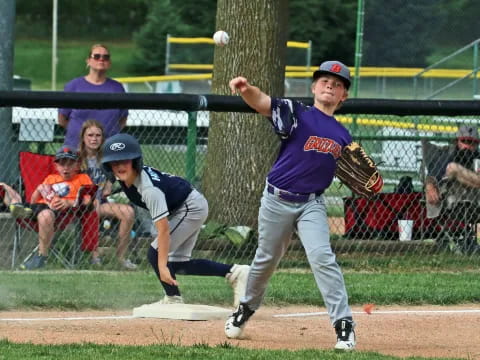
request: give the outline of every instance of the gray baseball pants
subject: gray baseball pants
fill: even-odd
[[[170,247],[168,261],[175,262],[190,261],[193,249],[198,239],[201,228],[205,221],[208,215],[208,202],[201,193],[194,189],[189,195],[181,207],[168,217],[170,232]],[[158,241],[157,238],[150,244],[156,249],[158,249]]]
[[[348,298],[342,273],[331,248],[325,201],[323,194],[305,203],[295,203],[282,200],[276,195],[268,193],[265,188],[261,202],[258,221],[258,230],[259,234],[258,245],[249,275],[246,294],[240,302],[247,303],[252,310],[257,310],[260,306],[265,294],[268,282],[286,251],[290,242],[293,231],[297,231],[299,237],[304,248],[316,282],[322,296],[332,324],[339,319],[352,316],[348,302]]]

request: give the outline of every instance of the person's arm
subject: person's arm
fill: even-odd
[[[68,117],[60,113],[58,115],[58,121],[59,125],[65,129],[67,128],[68,124]]]
[[[0,187],[3,187],[5,193],[3,201],[4,201],[4,204],[8,206],[8,205],[18,203],[22,203],[22,199],[19,193],[10,186],[5,183],[1,182],[0,183]]]
[[[49,207],[54,210],[65,210],[74,206],[74,201],[72,200],[62,198],[58,196],[54,196],[54,197],[49,204]]]
[[[272,115],[271,106],[271,97],[263,92],[257,87],[249,84],[246,78],[240,76],[233,79],[228,83],[233,95],[238,91],[242,97],[245,102],[252,108],[262,115],[269,117]]]
[[[126,125],[127,121],[127,116],[120,118],[119,123],[120,130],[123,130]]]
[[[451,178],[455,178],[456,180],[464,185],[476,188],[480,188],[480,174],[467,169],[457,163],[449,163],[446,169],[446,173],[447,177]]]
[[[162,281],[168,284],[178,286],[178,284],[176,280],[172,278],[171,274],[167,266],[169,249],[170,243],[170,233],[168,221],[167,217],[163,217],[165,218],[160,219],[155,222],[155,226],[157,230],[158,254],[158,265],[160,277],[161,281]]]
[[[32,194],[30,201],[30,203],[35,203],[42,197],[40,191],[38,187],[36,188]],[[27,200],[28,202],[28,199]]]
[[[425,180],[425,194],[427,203],[434,205],[438,204],[440,201],[440,196],[439,191],[436,180],[433,177],[427,176]]]
[[[102,197],[107,198],[110,194],[111,196],[113,185],[111,181],[107,180],[105,183],[105,184],[102,191]]]

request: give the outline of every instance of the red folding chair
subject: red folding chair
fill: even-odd
[[[65,249],[55,248],[55,238],[51,247],[50,252],[66,267],[71,268],[75,266],[77,255],[79,251],[92,251],[97,248],[99,240],[99,217],[93,206],[93,202],[98,187],[95,185],[88,185],[81,188],[77,197],[76,205],[72,208],[65,211],[57,216],[55,223],[55,232],[63,230],[75,220],[79,221],[81,228],[81,246],[75,246],[74,251],[67,251],[72,255],[68,258],[65,254]],[[48,175],[56,172],[53,155],[38,154],[30,152],[19,152],[19,159],[20,181],[20,189],[23,189],[23,197],[24,201],[29,202],[34,191]],[[16,219],[17,227],[15,234],[14,247],[12,259],[15,259],[17,248],[21,238],[19,229],[24,228],[38,232],[38,224],[35,218]],[[24,261],[26,261],[38,251],[38,244],[37,246]],[[84,204],[83,199],[89,199],[89,204]],[[16,266],[12,260],[12,267]]]

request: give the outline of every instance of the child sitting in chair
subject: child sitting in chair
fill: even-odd
[[[81,204],[76,203],[81,186],[93,184],[89,176],[80,172],[78,153],[66,146],[62,146],[56,153],[54,162],[57,173],[48,175],[32,194],[29,204],[21,205],[21,197],[14,189],[4,183],[0,183],[5,193],[4,202],[9,208],[13,216],[17,218],[23,218],[30,217],[35,218],[38,223],[39,244],[38,253],[33,256],[23,263],[19,268],[28,270],[37,269],[45,266],[49,248],[55,233],[55,225],[62,222],[69,223],[72,218],[73,212],[68,210],[79,205],[87,205],[90,201],[88,197],[84,197]],[[96,233],[83,237],[82,250],[94,251],[98,243],[98,216],[94,216],[87,222],[92,223],[89,227],[92,233],[97,229]],[[82,217],[97,213],[94,211],[86,211]]]

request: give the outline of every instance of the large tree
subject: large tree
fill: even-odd
[[[139,30],[134,37],[138,49],[133,66],[133,70],[141,74],[163,74],[165,66],[166,36],[169,32],[172,36],[201,37],[211,37],[214,31],[215,19],[215,11],[210,10],[217,4],[217,0],[186,0],[181,2],[170,0],[149,0],[150,6],[145,24]],[[335,58],[353,65],[355,38],[356,14],[356,6],[357,0],[345,0],[340,2],[336,0],[290,0],[288,5],[289,21],[288,40],[297,41],[312,41],[312,64],[318,65],[326,58]],[[179,63],[211,63],[211,53],[206,54],[202,52],[211,48],[206,45],[173,47],[170,54],[172,63],[176,62],[176,55],[180,58]],[[286,63],[290,65],[305,65],[305,53],[298,54],[298,49],[289,49],[286,54],[297,55],[301,62]],[[239,20],[234,13],[231,22]],[[276,2],[273,6],[277,7]]]
[[[278,141],[265,118],[257,114],[233,113],[211,113],[210,120],[207,158],[203,181],[204,191],[210,203],[210,218],[225,224],[239,224],[255,226],[260,195],[264,185],[267,172],[273,161],[278,149]],[[212,90],[214,94],[231,95],[228,85],[229,80],[238,75],[244,76],[252,83],[273,96],[282,96],[284,89],[284,78],[286,46],[288,31],[287,21],[288,15],[288,0],[218,0],[217,7],[216,28],[227,31],[232,39],[226,47],[216,47],[214,55],[214,66]]]

